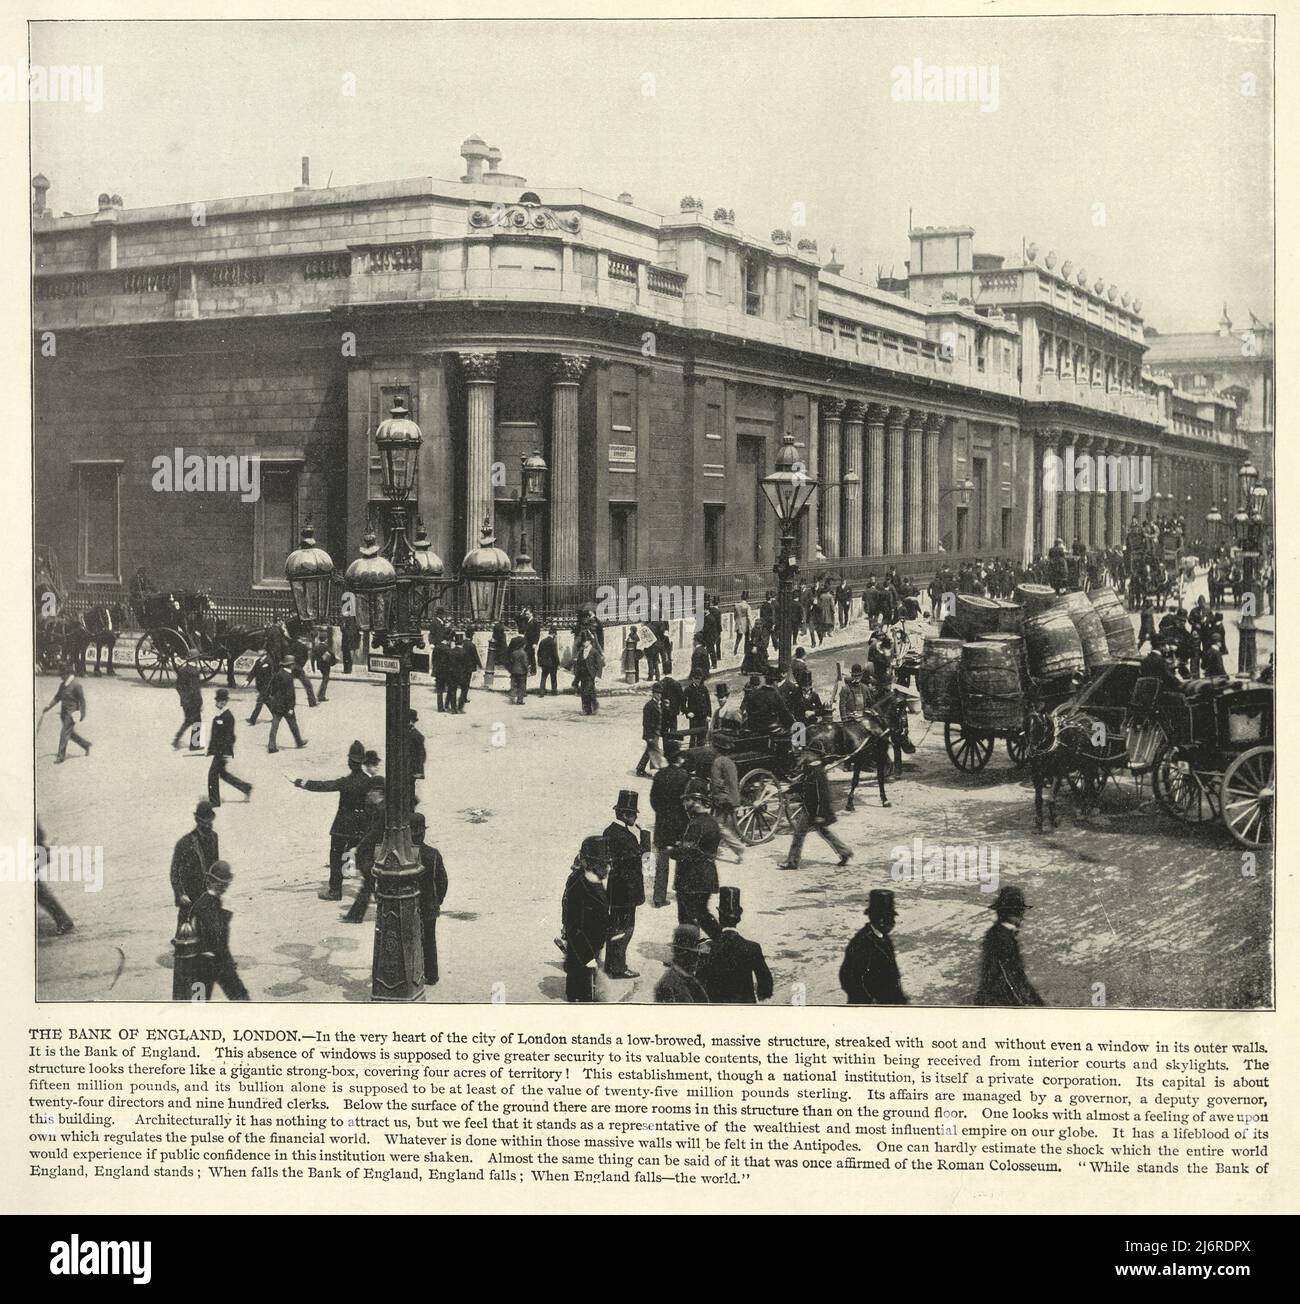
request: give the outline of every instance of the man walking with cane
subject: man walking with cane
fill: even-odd
[[[61,730],[55,764],[65,762],[68,741],[74,741],[83,748],[86,755],[90,753],[91,744],[76,732],[74,714],[78,714],[83,723],[86,715],[86,704],[83,689],[77,681],[71,664],[65,664],[61,671],[61,681],[51,701],[44,709],[42,717],[57,704],[60,708]]]

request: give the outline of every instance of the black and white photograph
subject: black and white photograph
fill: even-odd
[[[1274,460],[1275,182],[1274,25],[1264,14],[1012,17],[32,20],[26,66],[0,67],[0,95],[30,115],[33,804],[29,846],[5,849],[9,878],[34,885],[36,1002],[165,1002],[1042,1007],[1013,1026],[1041,1038],[1055,1011],[1264,1011],[1275,1007],[1275,528],[1283,511]]]

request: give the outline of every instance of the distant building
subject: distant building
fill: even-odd
[[[775,527],[758,486],[788,433],[812,474],[827,482],[800,542],[805,561],[821,553],[855,576],[893,560],[924,567],[945,553],[1028,556],[1060,534],[1118,543],[1124,522],[1156,504],[1044,486],[1046,451],[1151,456],[1162,486],[1208,505],[1243,457],[1231,404],[1193,403],[1145,370],[1141,304],[1028,249],[1021,263],[973,253],[971,228],[913,230],[908,276],[885,290],[850,279],[799,232],[744,233],[733,212],[688,195],[669,216],[577,189],[528,189],[524,178],[499,171],[500,152],[471,136],[460,181],[414,180],[314,189],[308,178],[286,193],[135,210],[106,192],[94,214],[54,217],[44,176],[33,181],[36,538],[83,589],[120,585],[142,564],[157,578],[232,595],[284,589],[283,561],[304,522],[344,566],[380,507],[379,470],[369,435],[400,395],[423,430],[417,508],[450,571],[492,515],[502,545],[518,550],[520,457],[539,449],[550,468],[548,502],[532,509],[528,532],[534,564],[546,578],[727,571],[765,583],[775,550]],[[159,492],[151,466],[175,453],[260,457],[260,495]]]
[[[1274,488],[1274,325],[1261,322],[1251,312],[1248,325],[1235,327],[1225,305],[1217,333],[1161,333],[1147,327],[1147,367],[1153,372],[1168,376],[1179,389],[1198,397],[1217,396],[1232,401],[1237,411],[1237,428],[1260,475],[1260,481],[1272,495]]]

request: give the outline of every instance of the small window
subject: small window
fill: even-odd
[[[613,390],[610,395],[611,426],[614,430],[625,431],[631,431],[633,424],[633,395],[629,392]]]
[[[725,507],[721,505],[705,505],[704,510],[704,566],[710,570],[720,570],[724,564],[725,526]]]
[[[255,532],[254,583],[262,587],[285,588],[284,565],[286,557],[298,544],[298,494],[299,468],[297,464],[283,464],[262,467],[261,495],[256,504],[254,528]]]
[[[807,288],[803,283],[795,282],[792,288],[792,315],[798,318],[807,318]]]
[[[78,579],[84,581],[120,581],[119,501],[119,465],[110,463],[100,464],[83,464],[78,467]]]
[[[708,294],[721,296],[722,271],[722,259],[709,257],[706,262],[706,290]]]

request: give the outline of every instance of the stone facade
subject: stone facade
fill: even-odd
[[[528,191],[472,138],[462,181],[410,180],[133,211],[106,195],[97,214],[54,218],[39,203],[33,217],[37,542],[53,549],[68,580],[122,583],[142,564],[157,577],[231,594],[281,586],[276,553],[308,519],[337,561],[351,559],[379,495],[371,433],[399,392],[423,430],[417,509],[450,569],[475,542],[485,514],[513,556],[524,519],[517,500],[521,456],[540,450],[549,465],[548,501],[530,508],[527,533],[535,567],[547,577],[766,569],[776,532],[758,487],[787,431],[811,473],[828,482],[802,529],[802,556],[837,558],[967,553],[1027,555],[1043,546],[1045,520],[1077,519],[1085,540],[1114,537],[1121,513],[1044,495],[1039,454],[1051,439],[1158,454],[1190,485],[1231,478],[1242,455],[1228,414],[1190,423],[1176,391],[1142,371],[1143,335],[1138,310],[1068,286],[1044,266],[974,270],[965,234],[915,232],[907,293],[863,285],[818,262],[815,241],[747,237],[726,208],[707,219],[698,199],[667,217],[580,190]],[[256,504],[212,493],[159,493],[151,484],[151,460],[181,447],[188,454],[259,454],[274,491]]]

